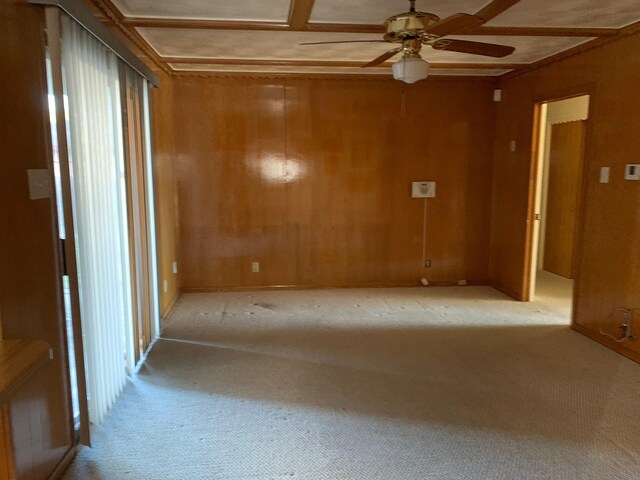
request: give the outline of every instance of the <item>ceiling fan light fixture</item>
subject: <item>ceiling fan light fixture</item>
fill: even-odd
[[[406,83],[411,84],[424,79],[427,78],[429,71],[429,63],[423,59],[418,55],[404,55],[398,62],[394,63],[392,67],[394,79],[402,81]]]

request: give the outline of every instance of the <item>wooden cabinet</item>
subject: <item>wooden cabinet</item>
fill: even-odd
[[[39,453],[44,450],[47,422],[42,422],[40,416],[47,415],[46,404],[40,394],[43,387],[39,374],[44,371],[49,359],[49,347],[45,342],[29,340],[0,340],[0,403],[1,407],[0,430],[0,480],[29,479],[46,478],[47,474],[44,470],[46,466],[46,458]]]

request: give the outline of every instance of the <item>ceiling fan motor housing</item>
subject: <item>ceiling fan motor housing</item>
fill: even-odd
[[[391,17],[385,21],[384,26],[386,32],[384,38],[386,41],[400,43],[409,38],[418,38],[424,36],[426,29],[440,21],[440,18],[436,15],[429,13],[415,11],[400,14]]]

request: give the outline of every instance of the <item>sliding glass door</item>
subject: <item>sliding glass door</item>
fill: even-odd
[[[80,415],[80,432],[83,443],[89,443],[89,423],[101,424],[157,332],[157,287],[152,194],[151,190],[147,94],[146,81],[85,28],[56,8],[47,8],[47,29],[51,62],[51,101],[56,120],[55,139],[59,160],[59,193],[66,234],[64,259],[75,347],[76,373]]]
[[[146,139],[148,132],[148,117],[144,102],[149,100],[145,94],[146,81],[126,65],[121,65],[120,76],[122,104],[125,112],[123,123],[126,141],[125,149],[126,187],[129,208],[128,216],[130,259],[132,275],[131,280],[136,301],[133,312],[134,316],[135,362],[137,363],[151,343],[155,328],[157,313],[157,296],[155,264],[155,254],[153,228],[153,223],[144,220],[153,218],[149,163],[148,143]]]

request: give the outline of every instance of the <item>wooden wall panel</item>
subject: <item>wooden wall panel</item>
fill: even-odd
[[[549,172],[546,217],[546,229],[544,251],[544,270],[569,278],[574,278],[574,251],[577,229],[577,218],[581,187],[581,179],[584,147],[585,121],[575,121],[560,124],[552,125],[550,141]]]
[[[640,47],[640,34],[616,40],[596,49],[507,80],[502,83],[503,101],[499,104],[496,138],[491,260],[491,278],[495,285],[519,298],[524,296],[523,278],[529,196],[528,185],[531,163],[534,102],[559,98],[580,93],[591,93],[590,118],[586,136],[583,216],[579,233],[575,307],[575,327],[632,357],[640,348],[637,342],[622,346],[614,345],[598,333],[600,326],[614,335],[620,332],[610,317],[616,307],[638,307],[640,303],[640,223],[640,183],[623,180],[624,164],[638,162],[637,133],[640,128],[640,92],[636,87],[640,79],[640,64],[636,53]],[[601,185],[598,180],[600,166],[611,166],[611,183]],[[510,152],[509,143],[516,139],[518,146],[516,153]]]
[[[13,480],[15,477],[13,450],[13,443],[11,437],[11,428],[8,405],[5,404],[0,407],[0,480]]]
[[[2,330],[5,338],[41,339],[47,342],[53,350],[54,360],[44,367],[39,378],[39,397],[29,401],[39,403],[37,422],[46,436],[34,439],[32,461],[37,471],[50,473],[72,445],[71,410],[68,392],[65,337],[56,284],[56,267],[51,200],[29,200],[27,181],[27,169],[47,169],[48,136],[46,86],[44,66],[44,18],[42,8],[17,1],[3,0],[0,4],[0,64],[3,70],[0,76],[0,116],[3,120],[0,130],[0,147],[2,151],[0,166],[0,278],[0,303],[2,310]],[[17,410],[14,415],[12,406],[12,428],[14,436],[23,434],[21,427],[37,420],[29,409]],[[29,471],[31,466],[16,462],[17,472]]]
[[[475,283],[487,283],[491,183],[495,112],[492,80],[434,79],[411,86],[389,80],[354,80],[221,78],[193,76],[174,80],[176,158],[179,204],[182,285],[185,290],[287,286],[416,285],[424,275],[432,282],[452,283],[462,279]],[[428,200],[426,248],[433,267],[425,270],[422,260],[424,200],[410,198],[410,181],[437,180],[438,197]],[[251,264],[260,261],[260,273],[252,273]]]
[[[173,79],[162,72],[156,72],[160,78],[160,87],[151,90],[151,108],[152,138],[156,218],[156,233],[159,281],[160,311],[161,315],[166,315],[175,302],[179,294],[180,284],[180,275],[173,273],[173,262],[178,260],[177,237],[178,237],[177,198],[174,158],[175,154],[174,134],[173,99]],[[163,285],[166,280],[166,292]]]

